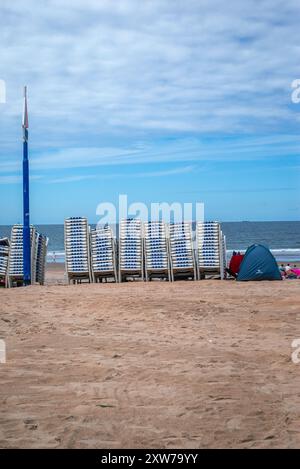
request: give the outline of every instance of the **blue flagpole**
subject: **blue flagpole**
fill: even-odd
[[[27,87],[24,87],[24,102],[23,131],[23,285],[31,285],[31,247],[30,224],[29,199],[29,171],[28,148],[28,122],[27,99]]]

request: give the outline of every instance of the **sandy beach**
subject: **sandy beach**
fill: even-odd
[[[291,361],[291,340],[300,337],[300,290],[298,281],[237,283],[232,281],[177,282],[173,284],[160,282],[144,283],[63,285],[62,265],[49,269],[46,287],[34,286],[0,291],[0,337],[5,339],[7,348],[7,364],[0,364],[0,448],[7,448],[148,448],[213,448],[217,447],[258,448],[300,447],[300,366]]]

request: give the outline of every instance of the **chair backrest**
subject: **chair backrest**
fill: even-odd
[[[8,269],[8,279],[10,286],[14,280],[19,280],[20,282],[23,278],[23,225],[19,224],[17,225],[13,225],[11,232],[10,250],[9,254]],[[31,243],[31,283],[35,283],[36,261],[36,229],[32,226],[30,227]]]
[[[215,221],[208,221],[204,222],[197,222],[196,232],[197,254],[198,269],[205,271],[214,271],[219,274],[220,274],[223,279],[226,265],[226,246],[225,239],[221,230],[220,222]]]
[[[153,221],[149,222],[144,222],[144,242],[145,270],[149,273],[157,271],[167,271],[169,277],[169,262],[168,241],[166,224],[161,221]]]
[[[72,217],[65,220],[64,226],[65,248],[65,258],[66,270],[69,280],[71,276],[73,279],[77,277],[86,278],[90,281],[90,255],[89,232],[89,228],[87,219],[83,217]]]
[[[39,233],[37,233],[37,240],[36,261],[36,279],[35,277],[36,282],[40,284],[40,285],[44,285],[45,281],[45,273],[47,254],[48,238],[45,236]]]
[[[0,240],[0,278],[5,281],[5,285],[6,284],[8,268],[8,264],[10,247],[10,243],[8,238],[3,238],[1,239]]]
[[[173,223],[169,225],[169,244],[171,268],[174,277],[174,274],[186,271],[193,273],[193,277],[196,278],[195,261],[193,245],[192,228],[191,223],[187,222],[180,223]]]
[[[137,274],[143,278],[143,227],[141,219],[124,219],[120,221],[119,232],[119,267],[120,281],[123,273],[130,272]]]
[[[91,230],[90,236],[91,240],[91,261],[92,275],[102,275],[106,274],[109,276],[113,275],[117,280],[116,261],[116,255],[115,242],[112,230],[110,226],[106,226],[102,228],[98,227],[95,229]]]

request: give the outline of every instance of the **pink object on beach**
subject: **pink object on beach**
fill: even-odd
[[[290,270],[298,276],[300,276],[300,269],[294,268]]]

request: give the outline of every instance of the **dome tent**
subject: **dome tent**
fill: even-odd
[[[265,280],[281,280],[281,275],[278,266],[274,257],[270,251],[266,246],[258,244],[254,244],[248,248],[246,252],[243,260],[241,264],[239,272],[237,277],[237,281]]]

